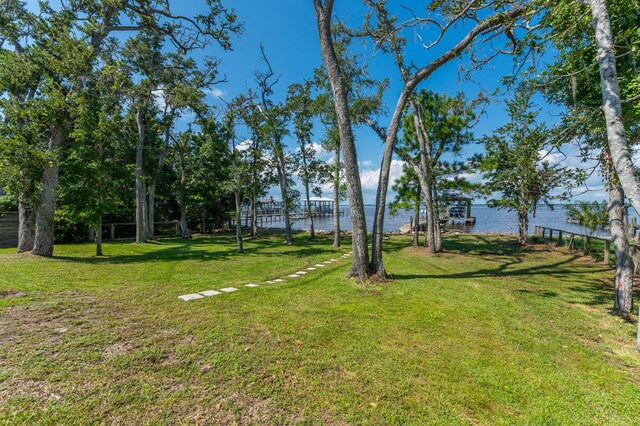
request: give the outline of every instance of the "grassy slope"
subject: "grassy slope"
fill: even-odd
[[[640,411],[640,356],[633,349],[635,325],[609,316],[611,271],[589,260],[541,249],[520,252],[509,238],[460,236],[445,240],[446,255],[430,256],[406,246],[408,238],[395,236],[387,245],[386,266],[397,278],[390,284],[367,286],[343,279],[349,261],[343,261],[290,282],[263,286],[185,303],[177,295],[281,277],[337,255],[326,238],[312,244],[299,235],[295,247],[282,246],[280,237],[272,236],[246,244],[247,254],[235,255],[232,236],[197,238],[192,241],[164,240],[154,245],[105,244],[105,259],[94,259],[91,245],[58,246],[54,260],[15,255],[9,250],[0,250],[0,287],[26,291],[29,297],[9,301],[0,299],[0,422],[64,423],[107,422],[130,423],[316,423],[581,424],[634,424]]]

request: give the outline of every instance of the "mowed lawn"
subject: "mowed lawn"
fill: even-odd
[[[386,267],[396,277],[392,282],[364,285],[344,278],[351,260],[343,260],[281,284],[263,284],[336,256],[351,249],[332,250],[329,237],[311,243],[300,233],[294,246],[285,246],[281,235],[271,234],[246,244],[246,254],[235,254],[234,238],[228,234],[187,240],[167,239],[144,245],[126,243],[104,244],[105,258],[95,259],[92,245],[59,245],[52,260],[13,254],[13,250],[0,250],[0,290],[21,290],[28,296],[17,299],[0,299],[0,423],[59,424],[111,423],[126,424],[587,424],[636,425],[640,418],[640,355],[634,350],[636,324],[610,316],[612,271],[597,262],[540,246],[520,250],[509,237],[447,236],[444,254],[433,256],[407,246],[408,237],[392,237],[386,244]],[[232,286],[240,291],[188,302],[177,299],[178,295]],[[256,288],[241,287],[248,282],[261,285]]]

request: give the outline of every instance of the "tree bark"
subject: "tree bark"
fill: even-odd
[[[277,140],[275,146],[276,150],[276,167],[278,175],[283,205],[283,213],[285,222],[286,244],[291,245],[293,241],[290,216],[289,211],[289,193],[283,147],[280,140]]]
[[[148,184],[148,188],[145,183],[146,191],[146,197],[147,197],[145,205],[145,217],[144,226],[145,240],[152,240],[155,235],[155,203],[156,181],[154,180]]]
[[[27,196],[24,194],[20,194],[18,206],[19,219],[18,242],[17,253],[24,253],[33,250],[35,235],[35,213],[26,200]]]
[[[602,108],[605,118],[609,148],[613,161],[614,166],[624,192],[636,211],[640,214],[640,183],[637,178],[636,171],[628,147],[628,142],[622,114],[622,106],[617,74],[614,44],[606,0],[585,0],[592,12],[592,22],[595,32],[595,41],[599,65],[603,103]]]
[[[414,214],[414,222],[412,225],[413,236],[412,247],[419,247],[420,217],[420,213],[421,197],[417,197],[419,198],[415,201]]]
[[[611,188],[609,192],[609,201],[608,210],[610,231],[614,248],[616,260],[616,266],[614,282],[614,312],[624,318],[629,318],[633,305],[633,279],[634,263],[630,251],[629,242],[626,233],[626,228],[624,224],[624,193],[620,185]]]
[[[146,223],[148,219],[146,193],[144,180],[143,163],[145,136],[145,125],[143,117],[143,107],[140,105],[136,114],[136,119],[138,130],[138,144],[136,156],[135,182],[136,198],[136,243],[144,243],[147,239],[147,228]]]
[[[236,190],[235,193],[236,216],[235,219],[236,224],[235,229],[236,227],[237,253],[243,253],[243,248],[242,227],[241,223],[242,217],[242,201],[240,191]]]
[[[341,244],[341,235],[339,210],[340,192],[340,148],[338,144],[335,154],[335,170],[334,174],[333,195],[334,200],[333,207],[333,219],[334,235],[333,248],[340,248]]]
[[[519,244],[523,245],[527,244],[528,240],[528,212],[527,211],[523,212],[518,212],[519,239]]]
[[[303,139],[301,142],[301,151],[303,166],[304,181],[305,191],[307,206],[310,222],[310,240],[315,240],[314,217],[311,206],[310,195],[310,185],[309,172],[307,167],[306,152],[306,147]]]
[[[52,155],[51,160],[45,165],[42,176],[42,191],[39,204],[36,211],[34,243],[32,252],[36,255],[49,257],[53,255],[55,234],[55,213],[59,175],[59,161],[62,154],[63,144],[66,136],[61,125],[56,124],[52,130],[47,150],[48,154]]]
[[[314,0],[321,51],[324,63],[326,67],[332,90],[345,168],[345,175],[350,205],[352,226],[352,242],[353,252],[351,269],[348,275],[363,281],[369,277],[369,259],[366,223],[357,156],[348,102],[346,83],[340,69],[338,59],[335,52],[331,32],[331,18],[333,6],[333,0],[325,0],[324,4],[319,0]],[[380,261],[374,273],[385,276],[384,267]]]

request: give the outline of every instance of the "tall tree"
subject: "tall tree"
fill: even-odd
[[[412,112],[405,117],[403,137],[400,142],[396,144],[396,151],[404,161],[412,167],[420,183],[422,190],[427,213],[426,230],[426,242],[430,252],[435,253],[441,251],[441,230],[439,220],[439,215],[437,191],[440,177],[438,173],[443,156],[448,154],[459,155],[463,147],[473,141],[473,137],[469,129],[474,122],[475,117],[472,104],[468,104],[463,95],[459,94],[454,98],[423,90],[416,94],[416,99],[411,102]]]
[[[371,11],[360,33],[374,40],[377,48],[392,54],[401,74],[404,84],[386,132],[385,149],[382,160],[376,202],[376,212],[373,230],[371,266],[361,275],[366,278],[370,273],[386,277],[382,256],[382,236],[387,192],[392,158],[403,111],[417,85],[430,76],[433,72],[465,52],[478,37],[490,35],[490,40],[500,33],[506,33],[513,38],[513,29],[517,18],[525,14],[529,9],[520,2],[511,1],[489,2],[478,5],[478,2],[459,3],[440,2],[426,9],[431,16],[422,18],[410,10],[411,16],[407,22],[400,24],[397,19],[388,12],[386,0],[381,1],[367,1]],[[428,50],[451,37],[444,37],[448,30],[463,23],[468,23],[472,26],[458,42],[424,66],[419,67],[412,63],[405,63],[403,31],[421,26],[425,22],[434,23],[427,28],[437,28],[439,32],[434,38],[436,41],[430,45],[423,45]],[[323,59],[328,69],[334,92],[345,92],[345,83],[339,72],[339,65],[331,41],[331,18],[334,2],[330,0],[314,0]],[[343,142],[350,139],[347,125],[351,125],[345,94],[341,99],[335,95],[336,109],[340,109],[341,135]],[[364,218],[360,219],[357,212],[355,219],[359,227],[358,253],[368,253],[361,245],[366,243],[366,235],[363,231]],[[357,162],[351,163],[352,158],[358,158],[350,142],[345,151],[345,162],[357,168]],[[351,191],[358,189],[353,171],[347,166],[347,180]],[[490,59],[502,51],[497,49],[489,57]],[[346,150],[353,151],[347,161]],[[364,257],[360,255],[354,262],[359,262]],[[347,140],[342,136],[344,131]],[[357,207],[360,200],[356,200]]]
[[[53,252],[54,234],[54,217],[59,177],[59,166],[70,129],[69,118],[75,95],[84,89],[86,78],[99,63],[96,59],[109,36],[117,32],[146,30],[158,33],[167,38],[179,52],[186,53],[194,49],[205,47],[214,41],[227,50],[230,46],[230,34],[240,29],[233,12],[229,11],[217,0],[208,1],[209,10],[206,14],[190,17],[174,14],[168,0],[105,2],[93,0],[74,0],[60,4],[59,10],[55,10],[46,3],[41,3],[37,30],[30,39],[33,52],[32,60],[43,67],[42,85],[47,89],[38,91],[51,107],[46,116],[49,122],[46,148],[44,154],[47,158],[43,167],[39,200],[35,216],[35,230],[33,254],[51,256]]]
[[[538,203],[548,203],[559,196],[551,192],[567,182],[568,174],[567,170],[559,165],[540,160],[540,152],[549,149],[548,132],[545,125],[537,121],[538,111],[532,101],[533,91],[531,86],[523,83],[515,91],[513,99],[506,102],[509,122],[495,130],[493,134],[484,138],[486,157],[484,165],[484,174],[488,188],[492,191],[501,193],[501,198],[488,201],[490,206],[515,211],[518,217],[519,242],[525,245],[528,241],[529,214],[535,215]]]

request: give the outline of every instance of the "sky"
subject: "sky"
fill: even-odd
[[[193,52],[194,57],[201,58],[206,54],[221,59],[220,71],[228,79],[207,92],[208,99],[215,107],[224,108],[224,102],[254,86],[254,73],[266,69],[260,53],[260,45],[264,45],[266,53],[274,71],[281,79],[275,88],[274,101],[285,99],[288,85],[312,77],[314,69],[322,63],[312,0],[228,0],[223,4],[233,8],[244,26],[243,33],[232,38],[232,50],[226,52],[214,44],[204,52]],[[502,95],[494,95],[494,91],[501,87],[500,80],[514,69],[513,59],[506,56],[497,57],[481,70],[474,72],[471,79],[465,79],[459,72],[460,68],[470,65],[468,56],[461,56],[438,70],[418,87],[453,95],[462,90],[470,100],[482,90],[493,99],[472,131],[478,140],[507,121]],[[356,128],[355,133],[365,203],[374,203],[380,164],[384,146],[378,137],[368,129]],[[390,57],[376,52],[368,45],[359,45],[359,51],[367,61],[369,74],[376,79],[390,78],[390,86],[383,97],[389,112],[381,117],[379,123],[386,127],[402,86],[399,74]],[[468,28],[462,27],[451,30],[437,47],[428,51],[422,47],[418,34],[425,43],[434,39],[435,33],[427,28],[408,35],[407,57],[418,66],[423,66],[449,48],[465,35]],[[364,9],[360,0],[336,0],[334,15],[347,24],[357,26],[361,23]],[[204,0],[183,0],[172,2],[173,11],[190,16],[205,12],[206,4]],[[595,174],[587,183],[587,187],[576,189],[583,199],[604,199],[606,195],[599,177]],[[575,147],[565,146],[562,150],[564,155],[554,151],[546,159],[554,161],[562,161],[571,166],[581,166],[581,160]],[[542,110],[538,118],[550,127],[559,121],[559,108],[544,104],[540,98]],[[392,163],[391,182],[401,175],[402,162],[396,157]],[[409,12],[399,7],[400,0],[389,0],[391,9],[400,11],[402,20],[410,18]],[[479,143],[466,148],[461,154],[462,159],[483,150]],[[491,51],[486,43],[475,54],[487,56]],[[296,141],[289,137],[285,141],[291,151],[295,149]],[[319,128],[312,140],[318,141],[322,135]],[[320,153],[320,159],[329,160],[330,154]],[[275,187],[270,193],[275,197],[280,197]],[[331,189],[325,186],[325,196],[329,196]],[[184,116],[181,123],[186,123],[191,117]],[[480,176],[475,175],[470,180],[479,180]],[[388,202],[395,195],[390,191]]]

